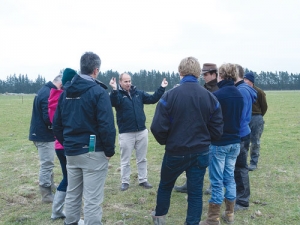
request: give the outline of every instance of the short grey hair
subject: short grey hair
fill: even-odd
[[[54,78],[53,83],[57,83],[62,82],[62,75],[58,75]]]
[[[97,68],[100,70],[101,61],[100,57],[96,54],[92,52],[86,52],[81,56],[80,63],[80,70],[81,74],[90,75],[91,75],[96,68]]]

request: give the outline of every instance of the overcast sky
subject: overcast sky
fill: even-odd
[[[265,71],[286,71],[290,73],[300,73],[300,1],[296,0],[253,0],[249,1],[241,0],[150,0],[54,0],[50,1],[34,0],[0,0],[0,79],[5,80],[7,76],[15,74],[27,74],[30,79],[35,79],[39,75],[44,76],[47,81],[53,79],[59,72],[63,68],[69,67],[78,70],[80,69],[79,61],[82,54],[87,51],[92,51],[100,56],[102,62],[101,71],[113,70],[120,73],[125,71],[138,72],[142,69],[166,72],[177,72],[178,65],[182,58],[192,56],[197,57],[201,64],[208,62],[216,63],[219,67],[222,63],[237,63],[256,72]]]

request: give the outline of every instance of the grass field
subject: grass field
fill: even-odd
[[[250,172],[251,194],[249,211],[236,212],[235,224],[241,225],[245,224],[254,225],[293,225],[300,224],[300,114],[300,91],[267,91],[268,111],[265,117],[265,128],[262,139],[261,153],[258,170]],[[39,163],[37,151],[32,142],[28,141],[28,133],[32,107],[33,95],[15,96],[0,95],[0,225],[24,224],[29,225],[63,224],[62,220],[52,222],[50,218],[51,212],[51,204],[42,204],[38,188],[38,179]],[[157,189],[159,181],[160,167],[164,149],[154,139],[153,135],[149,133],[148,162],[148,172],[149,180],[155,188],[149,190],[145,190],[138,186],[134,153],[132,157],[132,167],[131,184],[129,190],[125,192],[119,191],[120,183],[119,161],[120,155],[116,137],[116,154],[110,161],[111,166],[109,170],[105,188],[105,197],[103,205],[103,224],[108,225],[118,224],[135,225],[143,225],[152,224],[150,213],[155,206]],[[167,218],[167,224],[174,225],[182,225],[185,220],[187,203],[185,194],[172,192],[171,206]],[[149,129],[154,113],[155,105],[146,105],[145,109],[147,116],[147,126]],[[55,158],[55,182],[59,184],[61,177],[59,162]],[[204,196],[202,219],[206,217],[207,208],[209,196]],[[177,184],[181,184],[186,180],[183,176],[178,179]],[[206,173],[205,188],[209,185]]]

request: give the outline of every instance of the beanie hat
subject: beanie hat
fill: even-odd
[[[252,82],[253,84],[255,80],[255,78],[253,72],[249,72],[245,74],[244,77],[245,78]]]
[[[216,64],[210,63],[204,63],[203,66],[202,73],[200,74],[204,74],[208,72],[214,71],[218,72],[216,71],[218,70]]]
[[[62,85],[66,85],[64,84],[68,81],[71,81],[73,78],[77,73],[75,70],[68,68],[66,68],[63,73],[62,80]]]

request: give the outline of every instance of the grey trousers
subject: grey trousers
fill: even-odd
[[[260,154],[260,141],[264,128],[264,120],[262,115],[252,115],[252,117],[249,125],[251,130],[250,141],[251,145],[250,146],[250,154],[251,158],[250,160],[250,164],[255,165],[257,165]]]
[[[102,225],[101,218],[102,220],[102,209],[101,205],[103,201],[104,195],[104,186],[107,174],[108,168],[108,160],[103,152],[93,152],[75,156],[67,156],[67,162],[68,182],[67,193],[65,201],[65,213],[66,217],[65,222],[67,224],[77,223],[80,219],[81,208],[82,202],[82,196],[84,200],[84,225]]]
[[[54,142],[34,142],[34,145],[37,147],[39,156],[40,163],[39,178],[39,185],[43,187],[50,187],[52,183],[51,178],[53,172],[55,151]]]
[[[143,182],[147,181],[147,159],[146,159],[148,144],[148,131],[146,128],[145,130],[136,132],[124,133],[119,134],[119,142],[121,154],[121,182],[129,184],[131,171],[130,166],[130,162],[133,149],[135,149],[136,156],[136,160],[138,173],[138,177],[139,183],[143,183]]]

